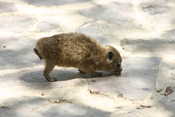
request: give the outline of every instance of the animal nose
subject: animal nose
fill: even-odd
[[[117,64],[117,68],[120,68],[121,66],[121,64]]]
[[[116,66],[119,71],[123,71],[122,70],[121,64],[117,64],[117,66]]]
[[[120,68],[120,70],[119,68],[120,72],[124,69]]]

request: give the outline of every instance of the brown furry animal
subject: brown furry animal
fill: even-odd
[[[37,43],[35,48],[34,49],[35,53],[39,56],[40,59],[44,59],[46,64],[45,67],[43,74],[48,81],[55,81],[56,79],[49,76],[49,74],[53,69],[56,65],[66,67],[73,67],[78,68],[81,73],[94,73],[97,71],[107,71],[115,73],[119,76],[122,70],[121,65],[122,59],[119,53],[114,47],[110,46],[103,47],[94,40],[91,38],[83,34],[77,33],[64,33],[62,34],[54,35],[50,37],[41,38]]]

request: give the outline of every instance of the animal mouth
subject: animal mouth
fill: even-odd
[[[117,71],[118,72],[114,72],[114,75],[119,76],[121,75],[121,72]]]

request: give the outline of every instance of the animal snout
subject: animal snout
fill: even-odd
[[[116,76],[121,75],[122,70],[123,70],[120,64],[120,67],[118,64],[115,71],[115,74],[118,75]]]
[[[119,70],[121,73],[123,69],[120,67]]]
[[[118,71],[122,71],[122,69],[121,64],[117,64],[116,69]]]

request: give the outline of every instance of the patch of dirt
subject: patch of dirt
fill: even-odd
[[[6,106],[0,106],[1,109],[10,109],[10,107]]]
[[[52,100],[50,98],[48,101],[51,103],[55,104],[66,103],[73,103],[65,99]]]
[[[164,96],[167,96],[173,93],[175,91],[171,88],[173,87],[167,86],[169,87],[166,87],[164,94]]]
[[[140,109],[151,108],[153,106],[149,105],[141,105],[135,109]]]

